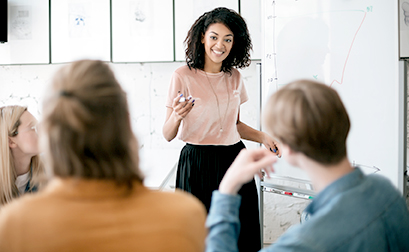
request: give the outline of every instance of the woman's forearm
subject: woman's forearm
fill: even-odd
[[[241,138],[246,140],[255,141],[253,142],[263,143],[263,135],[264,133],[257,130],[245,124],[239,120],[237,123],[237,129],[239,133]]]
[[[170,142],[172,140],[175,138],[178,132],[179,127],[182,120],[183,119],[179,116],[175,115],[175,114],[173,110],[174,109],[168,108],[166,118],[166,120],[163,127],[163,134],[166,140]]]

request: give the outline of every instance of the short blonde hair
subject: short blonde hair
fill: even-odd
[[[301,152],[312,159],[323,164],[335,164],[340,162],[347,155],[346,146],[346,141],[350,126],[350,121],[345,108],[337,92],[333,89],[321,83],[308,80],[300,80],[291,83],[283,87],[271,96],[266,105],[263,117],[266,129],[280,141],[288,146],[295,151]]]
[[[27,107],[14,105],[10,106],[0,107],[0,206],[10,202],[19,195],[18,189],[15,183],[17,176],[14,164],[14,160],[9,145],[9,137],[15,137],[17,130],[21,123],[20,119],[23,113],[27,111]],[[39,185],[40,178],[44,173],[44,169],[43,164],[40,159],[39,155],[37,155],[32,157],[31,162],[32,172],[31,176],[33,179],[30,184],[30,190],[34,187]]]
[[[138,165],[139,159],[137,141],[132,131],[131,126],[127,101],[125,92],[121,88],[109,66],[101,61],[89,60],[82,60],[63,67],[55,74],[49,96],[45,99],[43,107],[43,123],[41,127],[41,142],[45,152],[46,163],[56,176],[63,177],[75,177],[91,179],[102,179],[115,180],[118,184],[131,186],[134,180],[143,181]]]

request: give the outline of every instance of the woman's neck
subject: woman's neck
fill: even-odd
[[[14,166],[17,176],[27,173],[29,171],[31,162],[31,156],[23,155],[25,156],[16,155],[15,156],[13,152],[14,164]]]
[[[336,180],[340,178],[353,171],[353,168],[346,157],[341,162],[335,165],[325,166],[323,165],[319,165],[315,162],[310,162],[311,165],[307,165],[303,168],[307,173],[313,185],[315,192],[319,192],[332,183]],[[303,164],[308,163],[307,161]]]
[[[221,71],[222,63],[218,64],[206,64],[205,62],[204,68],[203,70],[208,73],[219,73]]]

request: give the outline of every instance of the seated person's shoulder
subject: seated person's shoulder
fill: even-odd
[[[43,193],[41,191],[40,193],[32,194],[27,193],[18,198],[13,199],[11,202],[3,205],[0,205],[0,218],[4,216],[5,215],[11,215],[14,213],[24,214],[24,211],[26,211],[34,206],[34,207],[39,204],[41,205]]]
[[[34,210],[37,200],[37,195],[31,194],[27,194],[19,198],[14,199],[13,201],[4,205],[0,206],[0,236],[4,236],[3,231],[11,230],[11,227],[19,226],[18,222],[21,224],[25,222],[27,217],[30,216]]]
[[[178,189],[177,188],[174,192],[170,191],[166,192],[167,191],[152,191],[152,196],[157,198],[157,200],[161,202],[161,205],[168,207],[169,210],[173,209],[176,210],[184,211],[183,209],[187,210],[190,212],[194,211],[198,213],[206,215],[206,212],[204,206],[200,200],[199,200],[191,194]]]
[[[393,198],[393,196],[400,198],[402,198],[400,193],[397,188],[393,185],[391,181],[385,177],[381,175],[375,174],[371,174],[373,175],[367,175],[366,177],[366,181],[368,185],[368,188],[383,195],[385,195],[385,198],[389,198],[389,199]]]

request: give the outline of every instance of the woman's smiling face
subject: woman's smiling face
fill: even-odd
[[[205,69],[213,69],[217,67],[221,68],[223,60],[225,60],[229,54],[233,46],[234,36],[233,32],[223,24],[219,23],[215,23],[210,25],[205,33],[202,37],[201,41],[204,45],[205,51]]]

